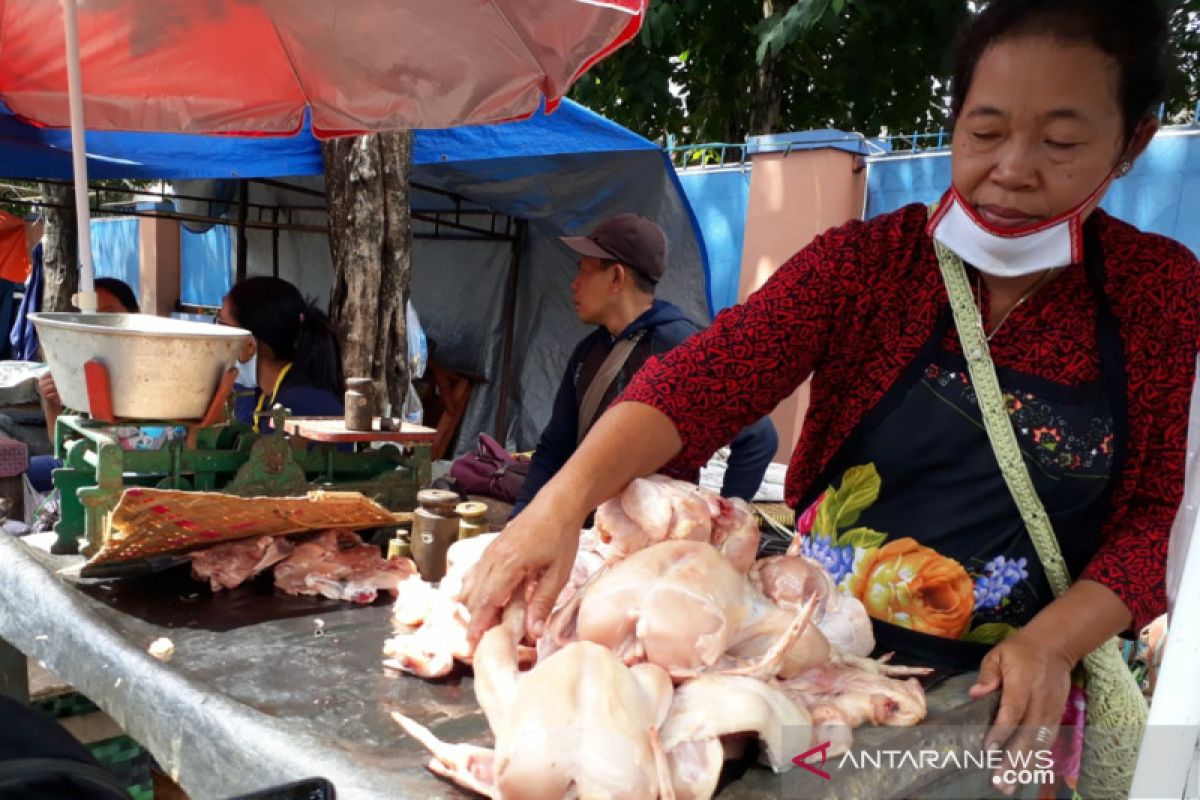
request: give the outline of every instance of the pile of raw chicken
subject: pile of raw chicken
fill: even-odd
[[[778,773],[791,767],[793,757],[827,741],[826,758],[849,750],[853,729],[863,724],[914,725],[926,716],[925,694],[910,670],[867,658],[873,647],[872,627],[860,602],[837,592],[829,573],[797,552],[755,560],[760,532],[746,503],[726,500],[694,485],[655,476],[635,481],[596,510],[595,529],[583,532],[573,572],[537,642],[524,643],[524,604],[517,598],[471,653],[466,638],[468,615],[459,598],[465,575],[496,535],[464,540],[451,547],[447,575],[436,589],[416,578],[402,585],[393,611],[398,633],[385,644],[386,666],[429,678],[448,674],[456,660],[473,664],[475,693],[496,741],[493,749],[443,742],[417,721],[396,713],[395,720],[432,753],[429,769],[471,790],[493,798],[709,798],[715,792],[723,763],[751,738],[759,739],[761,758]]]

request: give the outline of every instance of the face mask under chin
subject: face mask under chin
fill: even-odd
[[[1044,223],[1012,230],[998,229],[986,223],[953,186],[943,196],[927,227],[930,236],[981,272],[996,277],[1021,277],[1082,262],[1082,227],[1084,219],[1097,205],[1115,175],[1115,169],[1096,190],[1075,207]]]
[[[257,352],[255,352],[248,361],[244,362],[239,361],[235,364],[237,371],[237,376],[236,383],[241,386],[247,388],[257,388]]]

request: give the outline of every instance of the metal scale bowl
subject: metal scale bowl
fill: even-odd
[[[338,420],[293,420],[281,406],[271,410],[273,432],[261,435],[233,418],[233,363],[248,330],[133,314],[44,314],[31,315],[64,406],[81,413],[60,415],[55,432],[55,453],[65,464],[52,475],[62,499],[55,552],[78,553],[81,538],[86,539],[84,553],[93,553],[102,543],[108,517],[128,486],[229,493],[241,496],[300,496],[317,487],[360,492],[394,511],[414,508],[417,488],[430,480],[430,450],[436,431],[409,425],[400,431],[382,431],[376,419],[372,432],[346,432]],[[186,429],[186,437],[166,442],[158,449],[125,449],[121,428],[149,426]],[[364,446],[379,441],[394,443],[377,448]]]

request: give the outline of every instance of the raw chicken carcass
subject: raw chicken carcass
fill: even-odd
[[[657,732],[671,708],[672,684],[664,672],[648,664],[629,669],[607,649],[588,642],[573,643],[524,674],[518,673],[518,645],[523,631],[524,605],[520,601],[509,604],[501,624],[485,633],[475,655],[476,695],[495,737],[494,755],[481,748],[444,743],[413,719],[393,713],[397,722],[434,754],[428,768],[469,789],[493,798],[556,800],[569,797],[639,800],[671,796],[670,777]]]
[[[759,542],[757,523],[748,505],[739,499],[727,500],[696,485],[659,475],[636,478],[618,495],[602,504],[596,511],[596,530],[601,540],[611,546],[609,558],[610,563],[657,543],[669,540],[684,540],[710,542],[744,573],[754,561]]]
[[[275,586],[286,593],[296,595],[321,595],[331,599],[363,603],[373,602],[381,590],[397,594],[401,584],[416,572],[415,566],[409,559],[383,559],[377,546],[364,544],[356,534],[344,531],[325,531],[309,541],[297,545],[292,554],[275,566]]]
[[[483,552],[497,537],[495,532],[453,542],[447,550],[447,570],[441,581],[437,585],[424,581],[416,573],[402,584],[393,607],[393,624],[405,630],[420,625],[434,613],[434,606],[441,600],[435,596],[441,594],[443,599],[457,603],[466,573],[477,563]]]
[[[815,597],[820,605],[816,625],[837,650],[859,656],[869,656],[875,645],[870,618],[861,602],[856,599],[838,591],[829,572],[813,560],[797,555],[764,557],[753,564],[748,574],[752,583],[777,605],[786,611],[793,610],[801,603]]]
[[[675,794],[678,800],[707,800],[715,791],[726,754],[724,744],[733,735],[753,734],[764,746],[763,751],[767,764],[777,773],[791,769],[793,755],[807,750],[813,742],[812,719],[804,706],[793,701],[772,684],[748,677],[713,674],[690,680],[676,689],[669,716],[660,734],[671,772]]]
[[[447,572],[436,588],[415,575],[401,586],[393,611],[393,622],[399,630],[384,645],[385,667],[429,678],[445,677],[453,669],[455,662],[472,663],[472,654],[467,638],[470,615],[459,598],[465,576],[499,534],[492,533],[458,541],[451,545],[447,554]],[[568,596],[575,586],[585,584],[590,574],[603,565],[603,557],[581,546],[577,569],[562,596]],[[530,663],[537,657],[532,647],[521,647],[520,654],[522,663]]]
[[[797,701],[812,707],[827,705],[837,709],[843,722],[851,728],[866,724],[897,726],[912,726],[923,720],[927,712],[924,690],[915,678],[900,679],[892,675],[914,675],[928,673],[925,668],[894,667],[879,661],[854,657],[846,657],[813,668],[778,683],[781,690]]]
[[[290,555],[294,548],[292,542],[282,537],[261,536],[250,540],[236,541],[207,548],[190,554],[192,562],[192,577],[198,580],[209,580],[213,593],[224,589],[232,589]]]
[[[697,541],[710,541],[713,514],[705,494],[693,490],[697,487],[659,475],[634,479],[620,495],[622,508],[629,519],[643,530],[652,543],[670,539],[683,539]]]
[[[785,612],[769,601],[709,543],[674,540],[653,545],[608,568],[566,604],[555,612],[547,626],[547,634],[555,637],[557,646],[576,639],[592,641],[609,648],[628,665],[646,661],[660,666],[677,678],[689,677],[718,666],[724,670],[755,663],[764,658],[794,624],[796,614]],[[779,673],[786,677],[829,660],[829,644],[815,627],[805,626],[780,660]]]
[[[419,626],[414,631],[398,633],[384,643],[385,667],[429,678],[443,677],[451,672],[456,661],[467,662],[471,661],[471,650],[467,637],[469,615],[465,606],[430,587],[427,597],[428,602]],[[413,591],[425,591],[417,585],[429,586],[417,577],[401,585],[400,603],[413,582]]]
[[[447,550],[447,572],[436,587],[414,575],[401,585],[393,611],[393,622],[402,629],[384,643],[385,667],[429,678],[445,677],[452,670],[456,661],[470,662],[471,650],[467,637],[470,615],[459,599],[464,578],[498,534],[490,533],[454,542]]]
[[[760,542],[760,533],[757,520],[749,505],[739,498],[715,498],[719,501],[720,513],[714,517],[711,543],[741,572],[747,572],[755,562]],[[705,491],[697,487],[697,491]]]

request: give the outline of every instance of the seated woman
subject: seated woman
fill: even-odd
[[[224,299],[215,323],[248,329],[254,338],[248,339],[239,358],[239,389],[254,389],[238,396],[234,414],[241,421],[253,426],[256,431],[270,429],[269,411],[276,405],[284,406],[297,416],[343,416],[343,370],[338,340],[326,314],[302,296],[294,285],[281,279],[266,276],[247,278],[236,284]]]
[[[140,313],[139,305],[133,290],[121,280],[106,277],[94,279],[94,291],[97,297],[97,313]],[[54,440],[56,421],[63,411],[63,405],[52,375],[48,371],[39,379],[38,388],[49,437]],[[52,456],[32,456],[27,474],[33,488],[41,493],[52,490],[51,471],[61,466],[62,462]]]

